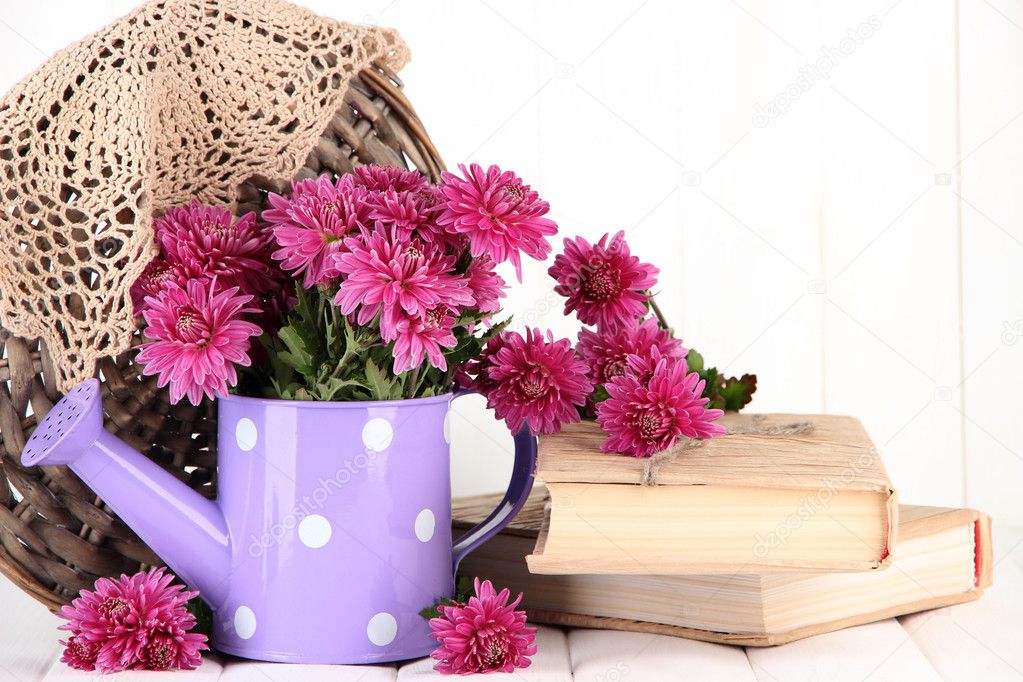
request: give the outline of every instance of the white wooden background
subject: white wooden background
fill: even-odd
[[[857,2],[737,0],[713,4],[664,0],[574,1],[308,0],[305,4],[325,15],[398,27],[412,48],[415,60],[404,72],[408,92],[449,165],[468,159],[513,168],[541,190],[566,236],[626,229],[635,252],[662,267],[660,300],[685,340],[728,371],[759,374],[756,410],[849,413],[863,418],[906,502],[978,506],[1002,522],[1023,523],[1017,492],[1023,484],[1023,429],[1018,398],[1023,367],[1023,162],[1023,5],[1009,0],[893,0]],[[0,2],[0,88],[15,83],[55,50],[132,8],[132,0]],[[498,490],[510,467],[507,435],[469,398],[456,421],[456,494]],[[508,307],[523,324],[550,326],[562,334],[575,334],[540,264],[530,264]],[[791,91],[784,115],[754,121],[755,111]],[[813,69],[829,67],[826,79]]]

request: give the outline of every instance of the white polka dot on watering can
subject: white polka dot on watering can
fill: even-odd
[[[391,443],[394,433],[393,428],[389,422],[385,419],[377,417],[369,420],[365,425],[362,431],[362,439],[366,448],[375,452],[379,452],[387,449]]]
[[[416,536],[421,542],[425,543],[432,539],[434,534],[436,521],[434,513],[429,509],[424,509],[416,516],[414,528]]]
[[[234,615],[234,628],[239,638],[246,640],[252,637],[256,630],[256,618],[254,613],[251,608],[243,605],[238,607]]]
[[[311,548],[318,548],[322,547],[328,543],[332,535],[332,528],[330,522],[324,517],[320,515],[309,515],[300,522],[298,529],[299,538],[304,545]]]
[[[367,626],[367,635],[372,644],[379,646],[384,646],[389,644],[395,639],[397,632],[397,622],[394,616],[386,612],[381,612],[373,616],[370,620]]]
[[[250,451],[255,447],[258,436],[257,428],[252,420],[248,418],[242,418],[237,422],[235,432],[237,445],[243,451]]]

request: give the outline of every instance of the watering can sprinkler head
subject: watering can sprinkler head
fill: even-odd
[[[21,460],[24,466],[43,465],[68,465],[93,446],[103,427],[102,403],[100,393],[100,385],[97,379],[93,378],[79,384],[51,409],[38,425],[23,449]]]

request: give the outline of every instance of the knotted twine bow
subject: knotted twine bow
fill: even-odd
[[[766,415],[752,415],[748,422],[729,428],[726,435],[794,436],[807,434],[813,432],[815,428],[814,424],[808,421],[796,422],[774,426],[762,425]],[[657,475],[662,467],[678,458],[682,453],[704,446],[706,439],[679,439],[671,448],[655,453],[648,458],[644,466],[640,485],[647,486],[657,485]]]

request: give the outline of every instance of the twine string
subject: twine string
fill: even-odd
[[[785,437],[810,434],[816,428],[810,420],[772,426],[763,425],[765,415],[753,415],[749,420],[728,429],[726,435],[749,435],[779,437]],[[640,483],[644,486],[650,486],[657,485],[658,474],[664,466],[674,461],[685,452],[704,446],[706,439],[681,438],[669,448],[655,453],[649,457],[644,465]]]

